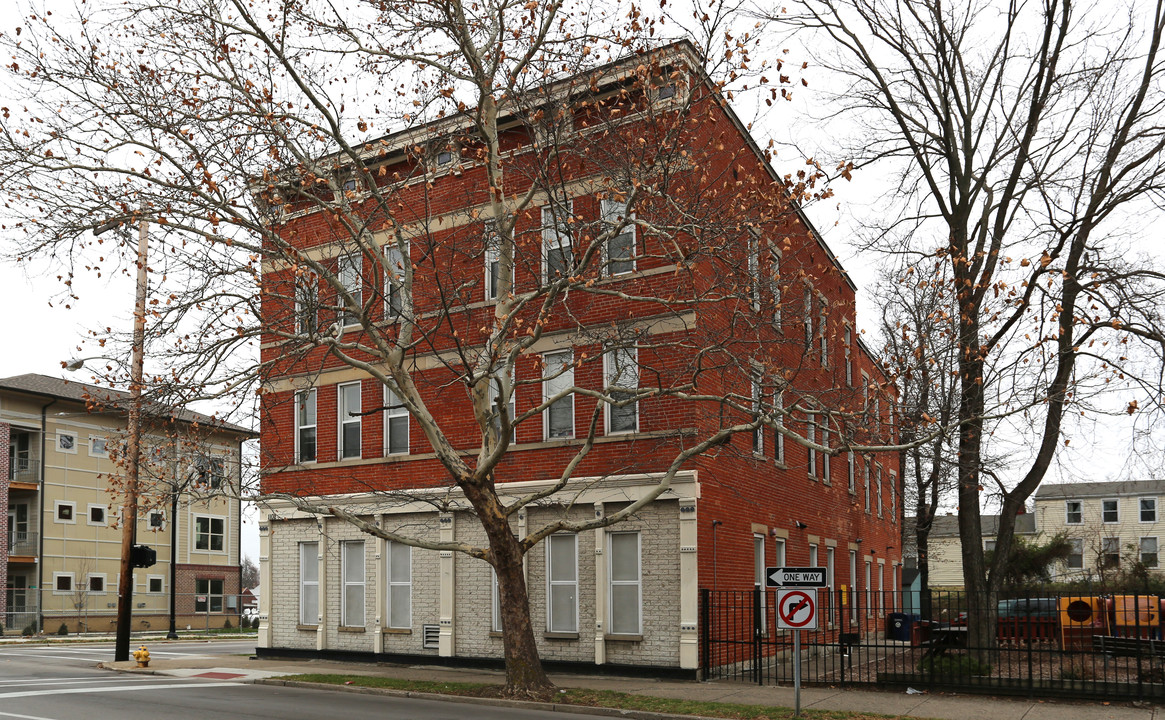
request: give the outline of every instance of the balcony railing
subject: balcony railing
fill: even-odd
[[[31,458],[14,457],[10,457],[8,478],[10,481],[23,482],[39,482],[39,469],[40,465],[39,460]]]
[[[25,556],[36,555],[38,552],[38,534],[35,532],[28,532],[10,531],[8,534],[8,556]]]
[[[0,620],[5,634],[18,634],[26,628],[32,627],[33,631],[40,630],[36,626],[38,622],[39,610],[32,596],[31,590],[27,599],[9,606],[4,613],[0,615]]]

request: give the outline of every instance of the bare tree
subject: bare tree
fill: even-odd
[[[251,589],[256,588],[259,584],[259,569],[255,561],[248,556],[243,558],[241,568],[241,586],[245,589]]]
[[[965,586],[969,592],[972,639],[981,647],[991,646],[1001,559],[1009,556],[1016,514],[1047,473],[1071,416],[1127,407],[1128,412],[1161,410],[1163,273],[1127,243],[1148,225],[1140,214],[1157,210],[1165,172],[1165,102],[1160,52],[1165,13],[1163,3],[1081,6],[1069,1],[965,3],[912,0],[890,4],[866,0],[802,0],[776,19],[799,32],[811,33],[823,51],[819,60],[845,84],[837,99],[864,127],[856,165],[883,164],[901,181],[891,195],[881,247],[911,256],[917,280],[946,283],[953,295],[958,344],[958,500]],[[995,558],[989,566],[984,559],[979,512],[986,491],[1000,493],[1001,513]],[[990,473],[982,461],[990,443],[1004,443],[1006,435],[1028,449],[1005,476]],[[1119,387],[1119,400],[1104,394]]]

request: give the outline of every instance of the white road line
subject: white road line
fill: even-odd
[[[0,716],[5,717],[17,718],[23,720],[54,720],[56,719],[37,716],[27,715],[0,711]]]
[[[107,683],[111,680],[108,676],[101,678],[73,679],[43,679],[9,680],[0,681],[0,690],[9,687],[20,687],[40,685],[70,685],[100,683]],[[155,682],[168,679],[164,676],[153,676],[130,680],[126,677],[126,681],[139,683],[146,682]]]
[[[48,690],[42,690],[0,693],[0,700],[14,698],[72,694],[83,694],[151,690],[192,688],[228,687],[240,685],[235,682],[218,682],[190,681],[192,682],[150,685],[141,685],[136,683],[130,685],[87,688],[64,688]]]

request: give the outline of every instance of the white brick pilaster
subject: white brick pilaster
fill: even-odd
[[[386,542],[383,538],[375,537],[374,542],[374,567],[368,582],[373,582],[374,626],[373,651],[378,654],[383,652],[384,645],[383,622],[383,615],[386,604],[385,596],[387,579],[386,574]],[[377,518],[378,524],[382,529],[385,525],[383,514]]]
[[[698,600],[697,503],[695,498],[682,498],[679,502],[680,602],[680,667],[684,669],[694,669],[698,667],[699,652],[698,637]]]
[[[270,529],[271,521],[266,510],[261,508],[259,522],[259,568],[260,574],[259,625],[257,643],[258,647],[268,648],[272,646],[271,639],[270,616],[273,610],[273,587],[271,562]]]
[[[328,613],[327,593],[328,583],[327,562],[328,550],[327,546],[328,538],[323,525],[326,520],[317,519],[318,537],[318,553],[317,557],[318,569],[318,601],[319,613],[316,633],[316,650],[326,649],[326,628],[329,620]]]
[[[439,608],[440,616],[439,656],[450,657],[454,655],[454,619],[455,579],[453,551],[443,549],[440,553],[440,597]],[[452,542],[455,538],[454,515],[449,513],[440,513],[439,518],[440,541],[445,542]]]
[[[595,665],[605,664],[606,655],[605,628],[605,621],[608,616],[607,603],[608,596],[606,591],[607,581],[607,563],[605,559],[605,544],[606,528],[599,528],[594,531],[595,603],[594,641],[595,645]],[[594,504],[595,517],[600,520],[604,515],[604,504],[599,502]]]

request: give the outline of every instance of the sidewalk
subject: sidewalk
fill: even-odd
[[[1160,707],[1135,707],[1115,700],[1113,704],[1065,701],[1061,702],[966,695],[938,694],[909,695],[904,692],[847,690],[814,687],[802,689],[802,709],[873,713],[948,720],[1165,720],[1165,714]],[[501,671],[430,666],[379,665],[318,660],[287,660],[255,659],[238,656],[153,660],[148,669],[136,669],[133,662],[105,663],[101,666],[120,671],[260,682],[273,676],[309,673],[379,676],[413,680],[498,683],[505,681]],[[666,698],[792,707],[795,701],[792,687],[772,687],[723,682],[701,683],[619,677],[554,674],[551,678],[559,687],[617,691]]]

